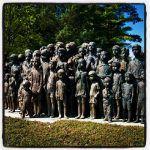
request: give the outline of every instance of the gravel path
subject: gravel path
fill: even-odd
[[[39,118],[30,118],[27,116],[26,115],[25,120],[32,121],[36,121],[48,123],[51,123],[62,120],[77,120],[79,121],[90,122],[88,121],[92,122],[104,124],[105,124],[109,123],[107,121],[103,121],[103,119],[94,119],[92,120],[88,118],[82,119],[69,118],[69,119],[62,118],[60,119],[56,117],[56,118],[41,117]],[[110,124],[120,125],[127,126],[143,126],[144,128],[144,124],[138,123],[130,123],[122,122],[121,118],[120,120],[112,120],[114,121]],[[18,110],[15,110],[17,111],[12,113],[7,110],[4,111],[4,116],[15,118],[21,118],[21,117]]]

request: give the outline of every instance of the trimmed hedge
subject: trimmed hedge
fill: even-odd
[[[8,117],[4,117],[3,143],[5,147],[143,147],[145,144],[144,127],[136,126],[123,126],[107,124],[100,124],[91,122],[69,121],[70,120],[64,121],[64,120],[53,123],[52,124],[48,123],[34,122],[18,119]]]

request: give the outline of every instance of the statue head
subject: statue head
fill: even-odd
[[[86,52],[81,46],[78,50],[78,54],[82,57],[84,57],[84,56]]]
[[[83,70],[83,72],[86,68],[86,63],[85,59],[81,58],[78,60],[78,68],[79,70]]]
[[[51,70],[52,70],[56,69],[57,61],[55,61],[51,60],[49,64],[50,71]]]
[[[70,57],[76,54],[76,46],[75,42],[71,42],[67,43],[65,47],[66,47],[66,49],[68,57]]]
[[[95,53],[96,51],[96,43],[94,42],[90,42],[88,46],[90,52]]]
[[[42,51],[41,49],[41,58],[43,61],[48,60],[49,60],[49,53],[47,49],[43,49]]]
[[[111,82],[111,78],[107,77],[106,77],[103,82],[103,83],[106,88],[110,86]]]
[[[19,54],[18,56],[18,60],[20,63],[24,61],[25,58],[24,54]]]
[[[10,74],[8,73],[6,73],[4,79],[6,81],[8,81],[10,77]]]
[[[96,72],[92,70],[93,71],[90,71],[88,75],[89,75],[90,82],[91,81],[95,80],[95,79],[97,75]]]
[[[129,49],[125,48],[122,48],[121,51],[121,58],[123,59],[127,59],[129,55]]]
[[[56,53],[57,53],[59,48],[64,48],[65,47],[63,42],[60,42],[60,41],[56,43],[55,46]]]
[[[26,61],[30,61],[32,57],[32,53],[29,52],[25,54],[25,59]]]
[[[130,72],[126,72],[125,75],[125,80],[126,82],[130,82],[132,78],[132,73]]]
[[[114,45],[112,48],[114,56],[119,57],[120,57],[121,51],[120,46],[118,45]]]
[[[106,51],[101,51],[100,56],[100,60],[103,61],[107,61],[108,59],[108,52]]]
[[[140,77],[143,81],[145,77],[144,76],[144,70],[141,70],[140,75]]]
[[[63,79],[65,75],[65,73],[63,69],[59,69],[57,73],[59,78],[59,79]]]
[[[9,58],[12,63],[14,64],[18,62],[18,58],[17,54],[11,54]]]
[[[26,89],[26,90],[30,88],[31,84],[28,80],[24,80],[22,84],[23,88]]]
[[[38,57],[34,57],[32,61],[33,62],[33,66],[36,68],[39,68],[40,64],[41,66],[40,58]]]
[[[60,59],[64,59],[66,56],[66,50],[63,48],[59,48],[58,51],[58,55]]]
[[[40,58],[41,54],[40,50],[35,50],[32,55],[34,59],[36,57]]]
[[[120,63],[118,62],[112,62],[112,70],[115,71],[119,71],[120,65]]]
[[[49,54],[51,58],[54,54],[55,48],[53,43],[47,45],[47,49],[49,53]]]
[[[81,48],[83,48],[86,54],[87,53],[88,55],[89,49],[89,44],[87,43],[82,43]]]
[[[99,59],[100,57],[100,53],[101,55],[102,48],[97,48],[96,50],[96,54]]]
[[[141,46],[137,44],[136,44],[132,47],[132,51],[135,57],[135,58],[139,58],[141,54]]]
[[[30,49],[26,49],[25,52],[25,57],[27,53],[30,53],[32,56],[32,51]]]

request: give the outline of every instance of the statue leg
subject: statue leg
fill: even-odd
[[[136,115],[136,121],[135,119],[134,123],[138,123],[139,122],[139,118],[140,106],[139,102],[137,102],[137,106]]]
[[[24,118],[25,118],[26,108],[26,103],[27,102],[23,101],[22,112],[21,117]]]
[[[16,97],[12,96],[12,112],[15,112],[15,98]]]
[[[68,118],[67,115],[67,109],[66,104],[66,100],[63,101],[64,111],[64,118],[68,119],[66,118]]]
[[[55,105],[54,98],[53,96],[51,99],[50,97],[51,101],[51,116],[49,117],[54,118]]]
[[[38,98],[34,97],[33,102],[33,107],[34,113],[33,117],[36,117],[37,115],[37,99]]]
[[[117,114],[115,118],[118,119],[120,118],[120,103],[119,99],[116,99],[117,110]]]
[[[92,119],[92,104],[90,102],[90,119]]]
[[[37,110],[37,116],[39,117],[41,114],[41,110],[42,106],[41,105],[41,100],[39,96],[37,100],[38,101]]]
[[[93,119],[97,118],[96,117],[96,104],[94,102],[93,107]]]
[[[47,115],[49,118],[50,114],[50,94],[48,92],[46,95],[47,105],[47,109],[48,113]]]
[[[84,119],[85,117],[85,98],[82,98],[81,105],[82,103],[82,107],[81,110],[82,108],[82,113],[80,119]]]
[[[128,101],[127,104],[128,109],[127,107],[128,110],[128,118],[127,122],[130,123],[131,121],[131,102]]]
[[[141,124],[144,124],[145,120],[144,121],[145,117],[145,106],[144,102],[145,101],[141,102]]]
[[[74,118],[79,119],[81,115],[81,97],[77,97],[78,105],[78,116]]]
[[[107,113],[107,107],[105,103],[103,103],[104,117],[105,115],[104,121],[107,121],[108,120]]]
[[[91,105],[90,108],[91,106],[90,110],[91,108],[90,112],[91,110],[90,114],[90,118],[92,119],[95,119],[96,118],[95,115],[95,104],[93,103],[89,104]]]
[[[108,122],[111,123],[112,121],[112,112],[111,108],[112,110],[111,105],[110,103],[107,107]]]
[[[61,101],[59,100],[57,100],[58,108],[59,118],[61,118],[62,117],[61,112]]]

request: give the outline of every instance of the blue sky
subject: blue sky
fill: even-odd
[[[132,30],[128,32],[128,33],[140,35],[142,39],[142,42],[139,43],[135,42],[137,43],[134,42],[126,41],[129,43],[131,43],[131,45],[137,44],[136,43],[140,45],[141,45],[143,52],[144,50],[144,39],[145,41],[144,36],[144,22],[145,24],[144,19],[145,19],[144,16],[145,15],[144,12],[144,7],[145,9],[144,4],[134,4],[134,5],[136,8],[139,15],[139,17],[143,19],[143,21],[135,24],[131,23],[128,23],[125,25],[133,27],[132,28]],[[130,49],[130,55],[133,59],[133,56],[131,48]]]

